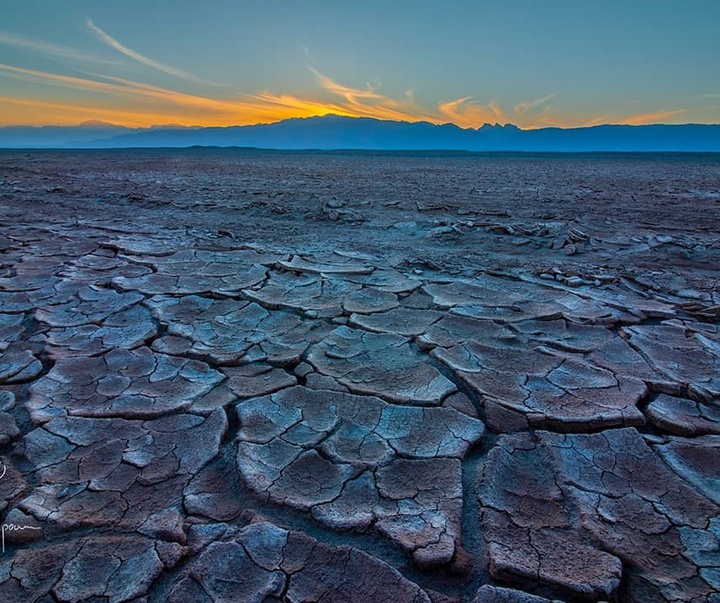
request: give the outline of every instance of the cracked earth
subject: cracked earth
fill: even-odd
[[[473,157],[318,154],[192,150],[96,152],[0,152],[0,514],[3,524],[0,600],[10,602],[331,602],[533,603],[590,601],[720,603],[720,159],[711,157]]]

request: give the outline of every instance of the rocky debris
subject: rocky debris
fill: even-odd
[[[491,571],[497,579],[535,580],[572,595],[594,598],[610,596],[619,586],[623,560],[633,560],[626,569],[629,600],[676,601],[710,596],[717,587],[715,575],[718,557],[711,561],[713,549],[719,551],[715,532],[720,509],[667,467],[633,428],[627,428],[588,435],[567,435],[545,432],[504,436],[490,453],[479,489],[485,534],[489,546]]]
[[[226,530],[224,537],[209,544],[189,567],[183,570],[181,577],[168,596],[167,603],[219,603],[225,601],[259,602],[273,600],[300,601],[321,601],[329,603],[345,603],[392,600],[401,603],[430,603],[431,599],[422,589],[385,563],[351,547],[323,544],[300,532],[285,530],[267,522],[249,524],[235,533]]]
[[[562,269],[556,266],[551,267],[541,267],[536,272],[540,279],[547,281],[555,281],[572,286],[584,286],[600,287],[620,281],[618,277],[597,272],[577,271],[578,266],[571,269]],[[564,247],[566,255],[575,255],[586,250],[584,244],[570,244]]]
[[[356,211],[351,209],[339,209],[344,207],[344,203],[336,200],[331,200],[322,206],[322,214],[327,217],[328,220],[335,222],[339,220],[344,221],[364,222],[367,219],[363,215]],[[281,207],[279,213],[285,213],[285,209]]]
[[[425,566],[441,565],[452,560],[459,537],[459,523],[462,504],[460,461],[470,446],[480,440],[484,432],[483,423],[449,408],[424,408],[392,405],[374,397],[294,387],[272,395],[246,401],[237,406],[239,422],[237,462],[240,472],[252,490],[275,501],[308,511],[318,520],[338,529],[365,529],[372,526],[412,553],[418,563]]]
[[[334,330],[331,335],[312,348],[307,360],[321,373],[331,376],[354,393],[376,395],[394,402],[422,405],[439,405],[444,397],[456,390],[455,385],[429,364],[421,359],[411,347],[408,339],[394,334],[377,334],[341,326]]]
[[[191,408],[194,400],[207,393],[224,379],[223,375],[199,361],[159,354],[143,347],[136,350],[115,349],[100,356],[59,359],[49,373],[31,385],[29,398],[26,405],[34,420],[41,423],[62,414],[89,417],[154,418],[172,412],[184,411]]]
[[[573,255],[583,252],[592,240],[590,236],[578,228],[572,227],[568,227],[566,235],[556,236],[548,245],[549,248],[554,250],[563,249],[567,255]]]
[[[426,235],[426,238],[442,237],[443,236],[448,235],[463,234],[462,228],[458,225],[439,225],[429,230]]]

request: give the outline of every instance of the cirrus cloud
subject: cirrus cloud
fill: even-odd
[[[4,31],[0,31],[0,44],[46,55],[55,58],[109,65],[118,65],[117,61],[106,60],[74,48],[33,39]]]
[[[111,48],[131,59],[142,64],[162,72],[194,83],[205,84],[213,84],[202,79],[184,70],[168,65],[139,53],[127,47],[102,29],[95,25],[91,19],[86,19],[86,26],[95,34],[97,38]]]

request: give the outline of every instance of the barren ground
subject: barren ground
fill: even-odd
[[[720,602],[720,155],[499,155],[290,153],[196,149],[145,151],[0,151],[0,515],[4,525],[0,572],[0,601],[201,601],[454,601],[539,603],[543,601]]]

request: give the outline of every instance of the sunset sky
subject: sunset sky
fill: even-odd
[[[467,1],[391,0],[336,1],[322,0],[125,0],[116,3],[93,0],[0,0],[0,125],[67,125],[95,119],[130,126],[161,124],[204,125],[241,125],[331,113],[413,121],[452,122],[464,127],[477,127],[486,122],[513,123],[525,128],[592,125],[600,123],[720,123],[720,2],[716,0],[599,0],[593,3],[564,0]]]

